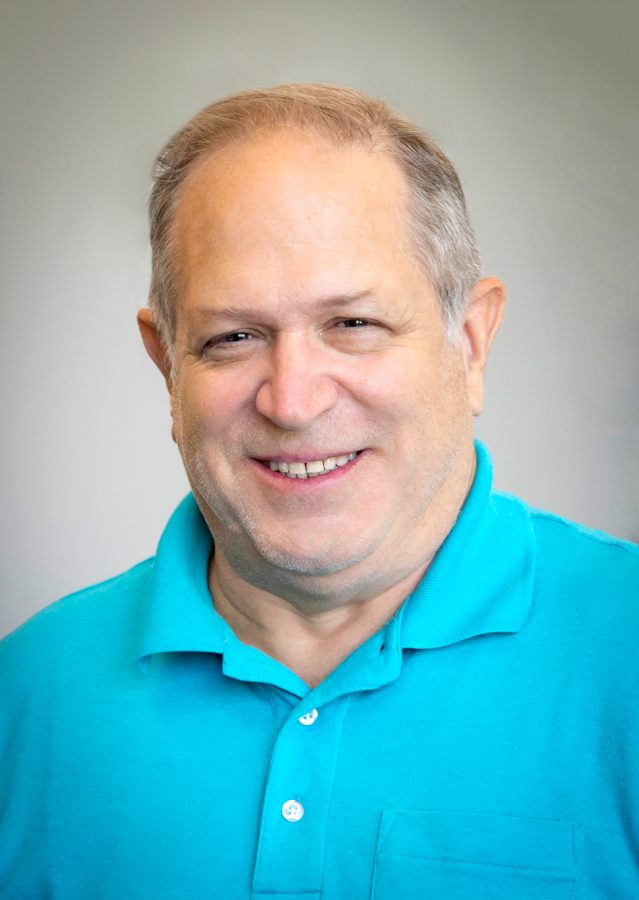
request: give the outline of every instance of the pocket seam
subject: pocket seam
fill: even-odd
[[[477,862],[465,860],[430,857],[420,856],[408,854],[388,853],[382,852],[378,854],[378,859],[382,857],[393,858],[399,858],[418,859],[424,861],[457,865],[463,865],[505,869],[513,871],[532,872],[538,872],[542,873],[564,875],[574,879],[577,873],[563,870],[529,867],[521,867],[495,863]]]

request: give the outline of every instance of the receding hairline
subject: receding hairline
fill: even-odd
[[[284,122],[271,125],[264,125],[222,146],[203,152],[193,163],[175,195],[175,203],[169,233],[169,253],[173,269],[178,283],[186,261],[179,228],[185,224],[180,215],[180,209],[188,193],[193,189],[208,167],[222,161],[227,154],[231,157],[236,151],[240,156],[244,145],[248,150],[252,144],[257,145],[277,139],[279,133],[290,134],[294,143],[298,138],[310,147],[333,149],[345,153],[361,153],[388,163],[397,176],[403,193],[398,199],[398,224],[402,238],[403,249],[414,262],[419,265],[410,237],[409,224],[411,213],[409,206],[410,184],[398,160],[379,141],[373,146],[367,146],[365,142],[331,140],[329,135],[317,134],[298,125]],[[173,311],[175,316],[177,312],[176,306]]]
[[[227,142],[204,149],[194,158],[174,195],[174,205],[171,224],[171,229],[175,226],[179,207],[185,194],[206,168],[216,160],[240,150],[243,145],[249,146],[253,143],[258,144],[277,137],[278,133],[289,133],[304,143],[321,149],[322,146],[346,153],[353,151],[387,160],[393,167],[399,176],[407,196],[410,190],[409,182],[398,155],[394,154],[391,140],[373,142],[362,139],[351,140],[343,139],[330,131],[322,132],[298,123],[284,121],[260,125],[244,134],[234,137]]]
[[[245,143],[249,143],[262,137],[267,138],[280,132],[287,132],[294,133],[302,139],[319,146],[323,144],[339,149],[347,150],[353,148],[372,153],[379,152],[392,156],[392,143],[388,138],[372,141],[358,136],[352,139],[344,138],[332,131],[314,128],[312,124],[290,121],[278,121],[257,125],[244,133],[230,137],[227,141],[217,140],[208,148],[202,148],[201,152],[194,158],[188,169],[188,174],[185,180],[190,179],[192,170],[197,168],[196,164],[200,159],[207,161],[217,156],[222,155]]]

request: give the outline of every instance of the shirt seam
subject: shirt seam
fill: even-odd
[[[430,857],[408,854],[382,852],[378,854],[378,858],[387,857],[418,859],[425,861],[443,863],[506,869],[516,871],[525,871],[567,875],[574,878],[576,873],[564,870],[536,867],[512,866],[512,865],[446,858],[436,857]]]
[[[613,546],[628,552],[632,557],[639,556],[639,546],[633,545],[633,542],[602,533],[597,533],[596,530],[591,529],[557,515],[550,512],[531,509],[530,512],[531,517],[544,519],[552,521],[569,529],[581,537],[605,546]]]

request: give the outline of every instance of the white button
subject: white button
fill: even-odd
[[[299,718],[299,722],[304,725],[310,725],[314,723],[318,717],[318,713],[315,708],[308,713],[304,715]]]
[[[282,807],[282,814],[287,821],[295,822],[300,820],[304,814],[304,809],[301,803],[294,800],[289,800],[284,803]]]

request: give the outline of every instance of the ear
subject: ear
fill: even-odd
[[[172,393],[171,374],[171,365],[167,349],[162,339],[152,311],[146,307],[138,311],[137,320],[141,335],[147,352],[164,377],[169,393]]]
[[[505,287],[499,279],[491,277],[480,280],[470,291],[466,317],[463,327],[464,360],[466,369],[470,408],[473,416],[481,415],[483,403],[483,376],[490,348],[500,326],[502,320],[506,295]]]

